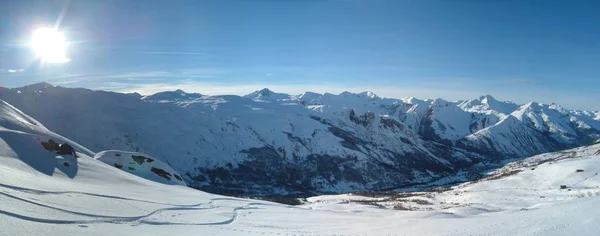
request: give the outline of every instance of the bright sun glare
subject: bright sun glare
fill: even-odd
[[[30,44],[30,46],[36,54],[43,62],[52,63],[63,63],[71,61],[66,55],[68,43],[63,33],[53,28],[39,28],[33,32],[32,38]]]

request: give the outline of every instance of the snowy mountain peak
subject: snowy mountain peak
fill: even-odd
[[[13,88],[16,90],[25,90],[23,91],[31,90],[38,91],[43,90],[47,88],[55,87],[55,86],[49,83],[45,82],[40,82],[38,83],[32,84],[17,88]]]
[[[269,96],[275,93],[271,90],[267,88],[264,88],[258,91],[257,92],[262,96]]]
[[[549,108],[560,112],[563,113],[567,113],[567,110],[560,105],[555,103],[553,103],[549,105]]]
[[[322,105],[322,99],[321,99],[324,95],[321,94],[308,91],[298,96],[295,96],[295,100],[296,100],[305,105]]]
[[[279,101],[290,100],[293,98],[289,94],[279,93],[274,92],[271,90],[267,88],[263,88],[263,89],[255,91],[255,92],[248,94],[242,97],[254,100],[267,101]]]
[[[276,93],[267,88],[264,88],[260,90],[257,90],[251,93],[244,96],[245,97],[251,99],[261,98],[264,97],[268,97]]]
[[[535,102],[531,101],[527,103],[518,108],[518,110],[525,111],[523,110],[527,110],[540,111],[538,110],[542,109],[542,104]]]
[[[427,103],[432,100],[423,100],[413,97],[408,97],[401,99],[404,103],[413,105],[418,104],[422,104]]]
[[[488,94],[482,96],[480,96],[479,99],[482,103],[487,103],[487,104],[495,102],[498,102],[494,97]]]
[[[268,97],[276,93],[271,90],[267,88],[262,88],[264,89],[258,90],[245,96],[246,97],[254,97],[252,98],[261,97]]]
[[[510,102],[499,101],[490,95],[484,95],[477,98],[478,99],[473,99],[465,101],[459,103],[459,107],[466,111],[470,112],[483,113],[495,113],[510,114],[518,108],[518,105]]]
[[[375,99],[379,98],[376,94],[370,91],[366,91],[358,94],[361,96],[365,96],[371,99]]]
[[[306,92],[305,92],[299,96],[299,98],[304,100],[305,99],[312,99],[323,96],[324,95],[317,93],[308,91]]]
[[[344,91],[340,93],[339,96],[343,96],[346,97],[351,96],[356,94],[353,93],[348,91]]]
[[[359,93],[354,93],[347,91],[345,91],[341,93],[340,92],[339,96],[346,97],[355,97],[372,99],[376,99],[381,98],[377,96],[377,95],[370,91],[366,91]]]
[[[443,107],[448,106],[452,103],[450,102],[440,98],[438,98],[434,100],[432,104],[432,107]]]
[[[160,92],[150,95],[142,97],[142,100],[151,101],[158,101],[169,100],[167,101],[177,100],[190,99],[202,97],[203,95],[196,93],[187,93],[180,89],[178,89],[174,91],[170,91]]]

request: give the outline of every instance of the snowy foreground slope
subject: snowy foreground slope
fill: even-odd
[[[476,212],[480,213],[525,211],[548,207],[560,203],[582,198],[600,198],[600,144],[588,146],[559,152],[542,154],[511,163],[501,168],[491,172],[484,178],[449,188],[440,188],[425,192],[395,193],[363,193],[312,197],[308,199],[309,203],[314,205],[347,203],[354,204],[368,204],[392,209],[429,210],[444,210],[448,213],[456,215],[472,214]]]
[[[359,93],[321,94],[307,92],[300,95],[281,94],[265,89],[243,96],[208,96],[175,90],[146,96],[99,91],[77,88],[67,88],[41,83],[14,89],[0,88],[0,98],[8,102],[41,122],[52,130],[80,143],[95,152],[112,149],[146,153],[168,164],[181,174],[188,186],[211,192],[241,195],[276,195],[309,196],[322,194],[386,190],[417,183],[425,183],[469,170],[474,166],[493,168],[508,158],[519,158],[586,145],[600,138],[600,113],[596,112],[567,110],[557,105],[530,103],[522,105],[499,101],[488,95],[465,101],[451,102],[440,99],[430,100],[381,98],[370,92]]]
[[[600,209],[600,198],[595,196],[598,180],[595,174],[600,170],[599,157],[592,152],[600,146],[532,158],[508,168],[531,168],[539,160],[569,158],[540,164],[528,176],[526,170],[511,177],[474,184],[468,189],[471,193],[467,199],[447,195],[447,201],[458,201],[462,203],[425,211],[403,211],[383,209],[367,205],[318,203],[295,207],[262,201],[232,198],[206,193],[183,186],[163,184],[140,178],[93,158],[94,153],[75,143],[49,131],[40,123],[3,102],[0,105],[0,235],[295,235],[596,235]],[[42,148],[38,140],[50,137],[60,142],[70,143],[77,151],[79,158],[58,155]],[[537,204],[527,189],[536,187],[546,198]],[[495,186],[514,190],[491,194],[484,193]],[[565,184],[572,188],[572,192],[556,191],[557,184]],[[487,202],[488,206],[482,207],[479,202]],[[584,169],[583,174],[572,169]],[[511,200],[493,202],[502,198]]]

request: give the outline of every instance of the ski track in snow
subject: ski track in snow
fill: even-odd
[[[226,198],[212,198],[207,203],[203,203],[184,205],[171,204],[159,202],[108,195],[71,191],[46,191],[17,187],[4,184],[0,184],[4,189],[0,191],[0,197],[8,197],[26,203],[53,210],[78,216],[90,217],[93,219],[83,220],[62,220],[34,217],[23,214],[8,211],[0,209],[0,213],[9,216],[20,219],[38,223],[51,224],[65,224],[82,225],[107,223],[112,224],[129,224],[133,226],[144,224],[151,225],[176,225],[199,226],[210,226],[227,225],[235,223],[240,216],[239,212],[260,209],[255,206],[271,206],[276,204],[253,202],[244,199]],[[153,211],[143,215],[133,216],[115,216],[92,214],[64,209],[10,194],[7,190],[11,190],[29,194],[40,195],[62,195],[66,194],[85,195],[100,198],[106,198],[134,202],[139,202],[173,206],[174,207],[159,208]],[[196,222],[184,223],[165,221],[159,221],[148,219],[159,214],[171,211],[199,211],[215,209],[222,209],[222,207],[214,204],[221,201],[226,201],[244,203],[244,205],[232,208],[230,218],[222,221],[210,222]],[[295,234],[268,232],[241,230],[243,229],[231,229],[232,231],[247,232],[275,235],[303,235],[301,234]],[[282,227],[270,226],[266,226],[273,229],[279,229]]]
[[[273,206],[278,204],[270,203],[250,202],[244,199],[226,198],[212,198],[207,203],[203,203],[184,205],[171,204],[160,202],[116,196],[73,191],[47,191],[24,188],[4,184],[0,184],[0,199],[3,197],[11,198],[25,203],[77,216],[89,217],[93,219],[72,220],[40,218],[31,216],[21,213],[17,213],[0,209],[0,214],[32,222],[46,224],[77,225],[81,227],[86,227],[93,224],[128,224],[132,226],[144,225],[173,225],[196,226],[207,226],[214,227],[234,224],[240,217],[240,212],[260,209],[259,206]],[[75,198],[78,195],[85,195],[100,198],[105,198],[126,201],[133,203],[138,202],[173,206],[174,207],[159,208],[146,214],[135,216],[116,216],[93,214],[63,209],[38,201],[31,200],[11,194],[10,190],[27,194],[40,195],[56,195],[73,194]],[[235,207],[231,209],[231,217],[222,221],[210,222],[193,222],[185,223],[168,221],[160,221],[149,219],[154,216],[171,211],[203,211],[217,209],[223,209],[215,203],[224,201],[228,202],[245,203],[241,206]],[[332,234],[322,234],[305,230],[292,229],[268,224],[254,224],[251,229],[219,227],[219,229],[235,232],[256,234],[261,235],[334,235]],[[285,207],[306,211],[311,210],[290,206]],[[337,235],[361,235],[359,234],[334,234]],[[172,215],[173,218],[178,215]]]
[[[23,192],[39,195],[45,195],[49,194],[54,195],[73,194],[88,195],[88,196],[101,197],[114,199],[125,200],[135,201],[149,203],[165,205],[170,205],[180,207],[194,207],[202,204],[181,205],[158,202],[131,198],[116,196],[100,194],[82,192],[74,191],[48,191],[40,190],[25,188],[14,186],[3,184],[0,183],[0,187],[6,188]]]
[[[127,224],[134,226],[145,224],[148,225],[174,225],[197,226],[220,226],[234,224],[240,216],[240,212],[258,209],[260,209],[252,206],[268,206],[274,204],[258,203],[248,203],[242,206],[233,208],[231,212],[232,214],[231,218],[222,221],[212,222],[204,222],[182,223],[166,221],[157,221],[147,219],[153,216],[170,211],[200,211],[220,208],[212,205],[216,201],[228,201],[247,202],[241,199],[217,198],[212,199],[208,204],[202,204],[188,205],[188,207],[177,207],[159,208],[147,214],[136,216],[124,217],[90,214],[62,209],[38,202],[33,201],[11,195],[2,191],[0,194],[23,202],[75,215],[97,218],[88,220],[62,220],[34,217],[7,211],[0,209],[0,213],[9,216],[23,220],[39,223],[50,224],[67,224],[78,225],[81,227],[86,227],[91,224]],[[220,229],[235,232],[247,233],[263,235],[331,235],[329,234],[321,234],[313,232],[305,231],[278,232],[274,231],[261,231],[260,229],[268,228],[272,230],[281,230],[287,228],[268,225],[255,226],[252,230],[239,229],[235,228],[219,227]],[[91,194],[91,196],[100,197],[106,197],[120,199],[126,199],[125,198],[103,195]],[[152,201],[137,200],[127,199],[133,201],[150,202]],[[202,205],[207,205],[210,207],[197,208]],[[337,235],[346,235],[344,234],[334,234]],[[34,191],[28,191],[30,194]]]
[[[220,222],[206,222],[184,223],[179,223],[164,221],[145,220],[154,215],[168,211],[195,211],[215,209],[220,207],[212,205],[212,201],[225,199],[214,199],[207,204],[203,203],[188,205],[179,205],[175,207],[161,208],[155,210],[145,215],[125,217],[100,215],[73,211],[59,208],[12,195],[2,190],[0,195],[18,200],[23,202],[58,211],[80,216],[93,217],[102,219],[80,220],[61,220],[38,218],[6,211],[0,209],[0,213],[21,219],[40,223],[57,224],[87,224],[102,223],[125,224],[129,223],[134,224],[169,225],[221,225],[234,223],[238,217],[238,211],[257,209],[250,206],[259,205],[269,205],[260,203],[249,203],[243,206],[233,208],[231,218]],[[160,203],[136,199],[132,199],[114,196],[84,193],[80,192],[75,192],[76,194],[91,195],[89,196],[142,202],[169,205],[165,203]],[[52,192],[42,191],[43,194],[59,194],[74,193],[74,192]],[[40,193],[29,189],[28,188],[27,193]],[[204,205],[208,205],[208,207],[199,208]],[[12,189],[23,190],[20,188],[10,188]],[[7,188],[4,184],[1,186]]]

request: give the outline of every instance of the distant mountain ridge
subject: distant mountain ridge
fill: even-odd
[[[271,195],[334,193],[355,191],[388,189],[415,183],[421,183],[468,170],[474,166],[510,158],[526,157],[541,153],[585,145],[600,139],[600,112],[569,110],[555,104],[530,103],[519,105],[509,102],[498,101],[489,95],[465,101],[452,102],[441,99],[423,100],[412,98],[400,99],[382,98],[371,92],[333,94],[308,92],[298,95],[283,94],[263,89],[244,96],[227,95],[213,96],[185,92],[181,90],[163,92],[146,96],[54,86],[46,83],[42,83],[16,88],[0,88],[0,98],[35,118],[49,128],[95,151],[114,149],[144,152],[164,161],[184,176],[190,186],[214,192],[238,194]]]

